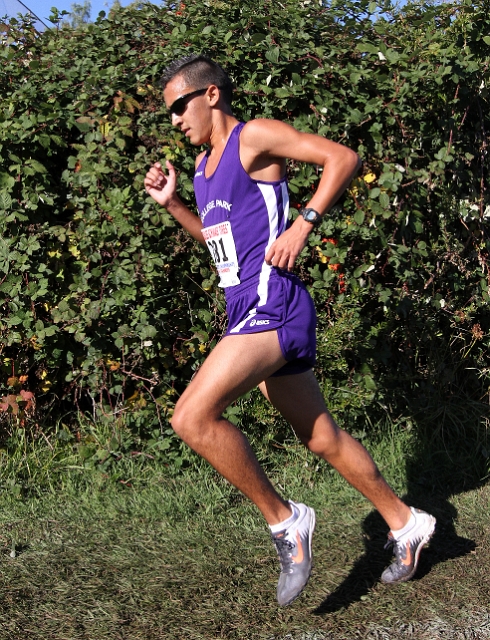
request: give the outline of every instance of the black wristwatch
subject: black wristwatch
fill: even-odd
[[[322,217],[317,211],[311,208],[301,208],[299,211],[299,215],[301,215],[304,220],[310,223],[314,226],[318,225],[322,221]]]

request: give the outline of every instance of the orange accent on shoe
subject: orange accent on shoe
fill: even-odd
[[[297,548],[297,553],[294,557],[293,555],[292,558],[295,564],[299,564],[303,562],[304,556],[304,554],[303,549],[300,537],[299,531],[296,532]]]
[[[411,546],[409,541],[407,541],[406,545],[407,555],[406,553],[406,558],[401,560],[402,564],[406,566],[410,566],[412,563],[412,555]]]

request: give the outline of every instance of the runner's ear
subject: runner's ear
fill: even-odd
[[[220,89],[215,85],[209,85],[207,94],[210,106],[216,106],[219,101],[220,95]]]

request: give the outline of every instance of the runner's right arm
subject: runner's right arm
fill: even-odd
[[[203,225],[201,221],[179,198],[176,191],[176,174],[173,166],[167,159],[166,164],[168,175],[164,173],[160,162],[155,163],[148,171],[144,180],[145,190],[154,200],[168,211],[194,239],[204,245],[205,243],[201,230]]]

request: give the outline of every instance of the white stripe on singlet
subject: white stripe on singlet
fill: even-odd
[[[269,238],[266,246],[264,256],[272,244],[276,239],[278,235],[278,206],[274,186],[260,183],[256,186],[258,186],[264,198],[267,209],[269,221]],[[262,306],[266,304],[268,296],[268,283],[273,266],[267,265],[264,260],[259,278],[258,292],[259,296],[259,301],[257,306]]]
[[[283,218],[282,225],[280,231],[278,235],[280,235],[286,228],[287,223],[289,215],[289,198],[288,187],[286,181],[283,181],[281,187],[282,191],[283,213]]]
[[[272,244],[276,239],[278,235],[279,218],[278,211],[278,205],[275,191],[273,185],[257,183],[264,199],[267,210],[269,222],[269,237],[264,254],[265,255]],[[257,307],[263,306],[267,303],[268,295],[268,283],[273,266],[267,265],[264,261],[261,269],[257,291],[259,295],[259,300]],[[281,232],[284,230],[287,220],[289,209],[288,205],[289,201],[287,187],[284,181],[281,186],[281,192],[283,203],[285,203],[284,212],[284,217],[281,223]],[[246,318],[232,329],[231,328],[230,333],[238,333],[248,321],[252,319],[257,313],[257,308],[253,308],[249,312]]]

